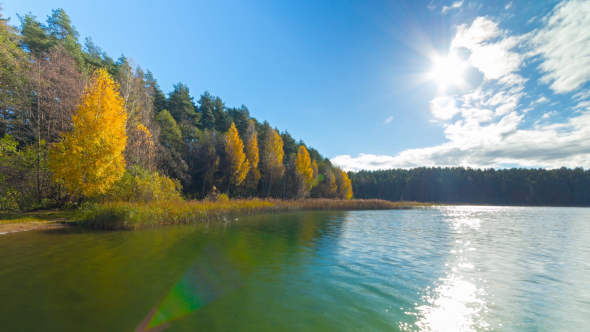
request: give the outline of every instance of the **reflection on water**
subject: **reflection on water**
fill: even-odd
[[[228,222],[174,226],[122,232],[102,232],[68,229],[0,235],[0,331],[132,331],[152,308],[162,304],[160,311],[169,313],[170,331],[578,331],[588,331],[590,317],[590,209],[497,207],[443,207],[434,209],[393,211],[313,212],[250,216]],[[229,266],[235,273],[215,273],[229,278],[227,284],[206,276],[203,271],[227,271]],[[220,251],[195,262],[209,243]],[[179,292],[199,301],[176,301]],[[232,276],[239,276],[239,284]]]
[[[590,305],[588,292],[576,293],[575,289],[587,289],[590,284],[585,276],[589,271],[590,245],[583,239],[590,235],[590,216],[588,209],[489,207],[446,207],[440,209],[441,217],[438,221],[448,225],[448,238],[453,243],[444,265],[443,276],[421,290],[421,302],[416,304],[414,309],[405,313],[416,317],[415,329],[400,323],[400,330],[441,331],[486,331],[490,330],[583,331],[590,321]]]
[[[445,265],[448,269],[445,276],[434,283],[434,288],[427,287],[421,300],[427,304],[418,306],[415,314],[418,318],[416,324],[422,331],[454,331],[461,332],[466,331],[489,330],[491,326],[485,321],[484,314],[490,311],[487,306],[488,295],[485,290],[485,286],[480,284],[486,280],[466,279],[463,272],[472,270],[476,267],[470,259],[469,253],[478,249],[468,240],[457,239],[448,261]],[[481,215],[483,211],[497,212],[498,208],[466,207],[455,207],[453,208],[444,208],[443,212],[446,217],[446,221],[455,232],[457,237],[462,237],[461,234],[477,231],[482,225],[484,216]]]

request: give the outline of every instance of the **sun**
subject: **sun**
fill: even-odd
[[[448,57],[442,57],[438,56],[433,59],[434,65],[432,70],[430,73],[430,78],[438,83],[439,87],[443,90],[450,86],[460,86],[464,83],[463,74],[467,66],[467,64],[459,59],[455,55],[451,54]]]

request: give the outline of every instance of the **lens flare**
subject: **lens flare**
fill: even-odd
[[[199,255],[193,265],[185,275],[169,294],[157,310],[148,326],[149,329],[164,324],[188,314],[210,303],[234,290],[242,286],[242,281],[237,271],[232,267],[230,263],[216,248],[209,244]]]

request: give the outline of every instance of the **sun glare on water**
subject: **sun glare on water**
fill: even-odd
[[[456,55],[451,54],[447,57],[442,57],[438,56],[433,59],[434,65],[432,70],[430,73],[430,78],[438,83],[439,88],[443,90],[450,86],[460,86],[464,83],[463,74],[467,66],[466,63],[458,59]]]

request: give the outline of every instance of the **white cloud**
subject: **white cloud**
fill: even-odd
[[[464,1],[462,0],[460,1],[453,2],[451,6],[443,6],[442,11],[442,13],[446,13],[448,11],[452,9],[456,9],[460,8],[463,4]]]
[[[571,0],[560,3],[545,20],[547,24],[539,30],[531,40],[531,44],[534,49],[531,53],[540,55],[543,61],[538,67],[543,73],[542,82],[549,84],[551,89],[558,93],[570,92],[578,88],[583,84],[590,80],[590,1]]]
[[[506,86],[523,85],[529,80],[527,79],[518,74],[511,73],[502,77],[498,82]]]
[[[463,24],[457,28],[457,32],[451,43],[451,48],[459,48],[464,47],[471,51],[469,62],[484,74],[485,79],[490,80],[495,80],[510,76],[504,82],[508,83],[515,82],[516,77],[513,73],[519,70],[526,56],[512,50],[521,44],[525,36],[517,36],[505,37],[495,42],[490,42],[506,33],[498,28],[498,24],[485,17],[477,17],[470,26]]]
[[[545,96],[541,95],[541,97],[537,99],[534,103],[539,104],[549,102],[549,98],[548,100]]]
[[[550,123],[530,129],[516,129],[522,120],[523,115],[518,115],[514,112],[504,117],[500,122],[482,127],[476,123],[459,121],[445,130],[449,142],[434,147],[406,150],[395,156],[381,156],[366,154],[360,154],[357,158],[347,155],[334,157],[331,161],[347,170],[355,170],[366,169],[371,170],[395,168],[409,168],[421,166],[459,166],[482,167],[500,167],[507,164],[515,164],[525,167],[540,167],[555,168],[564,166],[569,167],[590,166],[590,145],[586,143],[590,138],[590,111],[585,111],[563,123],[554,124]]]
[[[506,11],[507,10],[510,9],[512,7],[513,3],[514,2],[511,2],[509,3],[504,7]]]
[[[590,90],[586,90],[577,93],[572,96],[573,99],[576,100],[582,100],[590,98]]]
[[[554,111],[549,111],[551,112],[544,113],[542,117],[540,118],[543,120],[548,119],[552,116],[556,114],[556,112]]]
[[[451,47],[464,47],[470,49],[474,48],[485,41],[499,36],[501,32],[498,26],[498,24],[484,17],[477,17],[469,27],[465,24],[461,25],[457,27],[457,32],[451,43]]]
[[[455,114],[459,112],[459,111],[456,107],[455,99],[451,97],[441,96],[430,101],[430,109],[433,116],[438,119],[444,120],[448,120],[452,118]]]
[[[537,16],[535,16],[533,17],[526,22],[528,24],[530,24],[534,22],[537,18]]]
[[[393,120],[393,116],[389,116],[384,122],[383,125],[385,125],[389,123]]]

